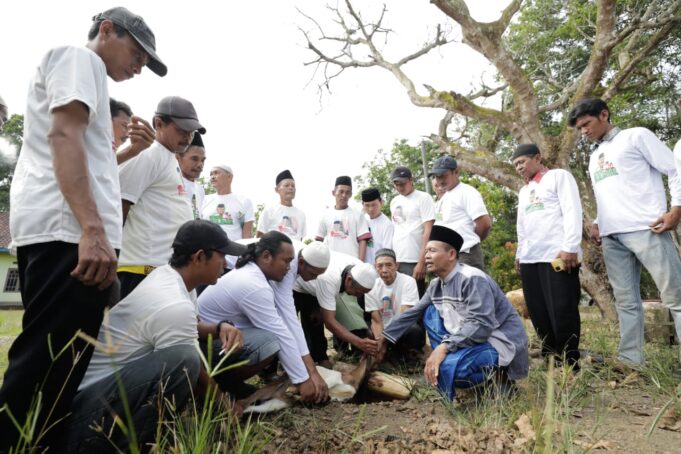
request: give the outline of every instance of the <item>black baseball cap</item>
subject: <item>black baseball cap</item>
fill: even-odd
[[[197,131],[201,134],[205,134],[206,130],[199,121],[195,108],[191,102],[178,96],[169,96],[162,99],[159,103],[156,110],[156,115],[169,115],[178,127],[185,131]]]
[[[412,173],[408,167],[402,166],[397,166],[392,172],[390,176],[391,181],[404,182],[412,178]]]
[[[451,155],[446,155],[442,156],[435,161],[430,172],[428,173],[428,177],[437,176],[442,175],[449,171],[457,169],[457,162]]]
[[[247,251],[247,247],[229,240],[223,229],[216,224],[206,220],[192,220],[183,224],[179,229],[173,242],[172,247],[175,253],[184,254],[192,254],[199,250],[209,251],[210,250],[215,250],[227,255],[239,256],[243,254]]]
[[[161,60],[156,53],[155,36],[142,17],[135,14],[123,7],[115,7],[93,16],[92,20],[95,22],[106,19],[123,28],[130,34],[145,51],[149,56],[149,61],[146,66],[152,71],[163,78],[167,73],[167,67]]]

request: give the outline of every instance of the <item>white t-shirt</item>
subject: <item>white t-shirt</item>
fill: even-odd
[[[453,188],[445,193],[442,198],[438,202],[438,211],[436,212],[435,225],[441,225],[449,228],[455,231],[461,235],[464,241],[460,252],[469,252],[472,247],[480,243],[480,237],[474,232],[475,227],[474,220],[488,213],[480,193],[473,187],[465,183],[461,182]]]
[[[367,220],[372,237],[368,240],[366,253],[365,262],[373,265],[375,261],[375,252],[381,249],[386,248],[392,249],[393,243],[394,227],[389,218],[382,213],[374,219],[370,219],[368,215],[364,215]]]
[[[355,265],[362,263],[356,257],[335,251],[331,251],[329,265],[325,273],[317,277],[317,279],[306,282],[298,276],[294,285],[294,290],[312,295],[316,297],[321,308],[332,311],[336,311],[336,297],[340,294],[340,290],[343,270],[350,265]]]
[[[597,221],[601,236],[645,230],[649,229],[650,224],[667,211],[667,204],[665,190],[661,175],[667,174],[672,206],[681,206],[681,179],[677,173],[672,152],[648,129],[638,127],[622,130],[610,140],[602,142],[591,154],[589,170],[597,203]]]
[[[381,278],[377,278],[374,287],[365,297],[365,312],[379,311],[381,315],[384,327],[387,327],[395,316],[399,315],[401,311],[401,306],[413,306],[419,301],[419,297],[416,282],[414,278],[405,274],[398,272],[395,280],[389,287]]]
[[[53,241],[79,243],[81,236],[81,228],[59,188],[54,172],[52,154],[47,135],[51,125],[51,111],[75,101],[83,103],[89,111],[88,125],[84,135],[84,144],[87,160],[89,184],[109,241],[114,248],[121,249],[122,227],[122,217],[119,182],[115,154],[111,152],[112,134],[106,68],[100,57],[86,47],[60,47],[49,51],[42,60],[29,86],[24,128],[23,145],[19,155],[10,190],[10,225],[13,247]]]
[[[309,377],[296,340],[280,316],[275,305],[274,291],[262,271],[253,261],[241,268],[233,270],[220,278],[216,285],[207,287],[199,298],[199,314],[200,320],[210,323],[217,323],[222,320],[231,320],[237,328],[259,328],[270,332],[277,336],[280,346],[279,357],[284,368],[294,384],[305,382]]]
[[[434,203],[431,197],[425,192],[415,190],[406,196],[398,195],[392,199],[390,206],[391,216],[394,227],[393,247],[396,253],[398,262],[407,263],[418,263],[420,256],[424,227],[424,223],[435,219]]]
[[[324,241],[328,246],[330,250],[344,253],[355,257],[359,257],[359,240],[368,240],[371,236],[366,219],[362,213],[350,207],[341,210],[335,209],[330,209],[325,212],[319,224],[316,239]]]
[[[98,345],[103,345],[108,351],[96,348],[79,388],[81,390],[111,375],[117,370],[155,351],[179,345],[196,345],[198,336],[197,329],[196,291],[188,292],[181,275],[168,264],[156,269],[145,278],[133,291],[110,310],[101,327],[98,336]]]
[[[193,181],[188,180],[184,176],[182,177],[186,196],[190,203],[194,217],[194,219],[200,219],[201,208],[203,205],[205,197],[205,191],[203,187],[200,183]]]
[[[172,243],[180,226],[193,218],[191,206],[185,192],[182,176],[175,154],[156,140],[149,148],[134,158],[123,163],[119,168],[122,199],[132,203],[123,230],[123,246],[120,254],[119,265],[145,265],[160,266],[167,263],[172,254]]]
[[[243,238],[243,226],[247,223],[255,220],[252,202],[248,198],[232,193],[223,195],[211,194],[206,196],[201,213],[202,218],[218,224],[225,232],[230,240],[235,241]],[[220,205],[224,205],[224,209]]]
[[[581,256],[582,222],[582,211],[579,193],[575,179],[570,173],[562,169],[549,170],[543,175],[539,174],[520,190],[517,220],[518,246],[516,257],[522,263],[549,263],[562,251],[577,253]]]
[[[678,175],[681,175],[681,140],[679,140],[676,144],[674,150],[675,162],[676,170]]]
[[[262,212],[260,216],[257,231],[264,233],[275,230],[283,233],[296,240],[302,241],[306,234],[306,217],[303,211],[293,206],[289,207],[278,203],[275,205],[266,207]]]

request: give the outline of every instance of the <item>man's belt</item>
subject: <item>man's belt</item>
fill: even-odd
[[[141,265],[137,266],[131,265],[133,266],[120,266],[117,268],[117,272],[126,272],[135,274],[148,275],[157,267],[149,265]]]

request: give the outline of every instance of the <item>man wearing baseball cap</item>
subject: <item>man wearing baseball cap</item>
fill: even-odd
[[[393,171],[390,177],[398,195],[391,200],[390,206],[391,218],[394,225],[393,247],[399,267],[398,272],[412,276],[417,282],[420,297],[425,293],[425,247],[435,218],[434,203],[430,195],[415,188],[411,170],[403,166],[397,166]]]
[[[193,220],[181,225],[172,244],[172,255],[168,264],[158,267],[125,298],[112,308],[99,332],[96,349],[73,403],[64,447],[66,452],[92,452],[102,448],[109,451],[112,443],[124,451],[128,446],[127,436],[118,426],[117,419],[126,412],[119,390],[124,389],[138,443],[143,446],[153,440],[157,427],[157,420],[162,411],[156,404],[167,399],[175,403],[177,412],[181,412],[200,378],[207,380],[207,375],[200,373],[200,359],[196,348],[197,338],[207,340],[210,335],[221,343],[222,348],[228,351],[234,346],[239,350],[243,344],[242,334],[228,322],[211,323],[197,322],[196,297],[193,290],[196,286],[215,284],[222,273],[226,255],[241,255],[247,247],[230,241],[219,227],[205,220]],[[97,425],[101,426],[103,431],[92,429]]]
[[[23,330],[10,349],[8,366],[0,393],[0,407],[6,405],[6,411],[0,413],[0,452],[16,445],[20,435],[8,414],[25,428],[29,408],[38,388],[42,393],[41,409],[34,414],[34,435],[42,435],[35,449],[42,451],[55,441],[90,358],[91,350],[84,341],[74,338],[78,331],[96,337],[107,304],[118,299],[117,286],[112,285],[116,278],[117,250],[121,248],[121,199],[115,155],[111,152],[112,132],[107,76],[117,82],[131,79],[146,66],[159,75],[165,75],[167,69],[156,53],[155,36],[143,19],[124,8],[114,8],[94,16],[85,46],[63,46],[48,51],[41,61],[29,87],[23,144],[10,191],[12,248],[16,248],[24,313]],[[53,360],[53,354],[66,348],[70,350]]]
[[[460,262],[485,270],[483,254],[479,243],[486,238],[491,228],[492,222],[480,193],[473,187],[460,181],[459,170],[456,160],[452,156],[446,155],[436,159],[427,177],[434,177],[437,186],[445,191],[442,197],[438,200],[435,225],[444,225],[457,232],[463,237],[464,241],[459,257]]]
[[[187,197],[181,171],[176,155],[185,151],[191,143],[195,132],[206,133],[191,102],[178,96],[168,96],[159,102],[153,122],[156,132],[156,140],[145,152],[121,165],[119,170],[123,215],[123,244],[119,260],[118,275],[121,282],[121,299],[128,294],[156,267],[166,264],[171,254],[171,245],[178,228],[185,222],[194,218],[191,202]]]

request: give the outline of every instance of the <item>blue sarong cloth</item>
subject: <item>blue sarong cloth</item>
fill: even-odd
[[[454,398],[456,394],[455,388],[470,388],[486,381],[492,372],[498,365],[498,353],[490,343],[486,342],[472,346],[461,348],[448,354],[440,365],[438,377],[438,389],[447,395],[450,400]],[[433,350],[441,344],[443,336],[448,335],[441,317],[435,306],[431,304],[425,311],[423,320]]]

